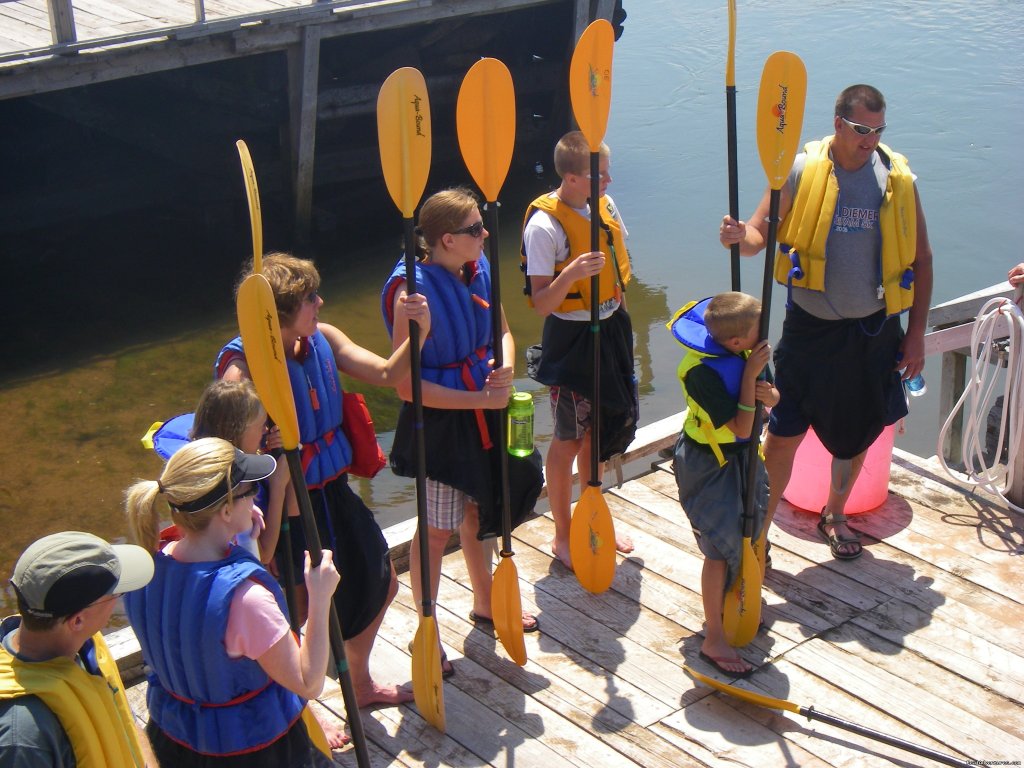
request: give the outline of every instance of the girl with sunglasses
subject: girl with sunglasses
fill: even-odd
[[[161,766],[330,766],[330,748],[305,702],[321,693],[327,668],[329,601],[340,579],[328,550],[316,570],[305,557],[305,579],[309,595],[309,618],[301,647],[289,629],[283,592],[274,579],[250,553],[232,543],[232,538],[250,527],[257,482],[273,475],[277,464],[271,456],[246,454],[220,438],[203,438],[186,444],[169,459],[158,480],[139,480],[126,491],[126,513],[137,542],[154,553],[155,576],[148,586],[126,597],[125,607],[149,668],[147,700],[150,718],[146,731]],[[158,522],[165,504],[175,525],[160,532]]]
[[[474,194],[463,187],[438,192],[426,200],[419,214],[416,288],[427,297],[434,312],[433,332],[423,347],[422,364],[424,419],[423,432],[426,443],[427,528],[431,598],[437,597],[443,553],[453,531],[458,528],[474,597],[471,621],[491,627],[491,576],[483,542],[479,539],[481,519],[497,515],[495,496],[500,490],[496,470],[497,452],[505,447],[493,445],[496,423],[512,392],[515,345],[501,306],[492,306],[489,263],[482,250],[487,233]],[[383,288],[381,308],[394,350],[407,343],[410,318],[407,311],[405,261],[401,258]],[[411,380],[407,379],[397,389],[404,402],[398,421],[391,460],[396,475],[416,477]],[[410,577],[416,605],[421,607],[422,593],[418,531],[410,547]],[[503,366],[495,370],[492,343],[492,311],[501,313]],[[533,615],[523,614],[524,631],[536,631],[539,625]],[[443,676],[454,674],[454,668],[441,650]],[[527,495],[521,506],[531,511],[537,494]],[[540,490],[539,457],[535,489]]]

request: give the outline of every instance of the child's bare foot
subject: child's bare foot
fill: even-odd
[[[356,690],[357,706],[362,708],[376,704],[380,704],[388,706],[394,706],[411,701],[415,698],[410,687],[393,685],[387,686],[381,686],[371,681],[369,689]]]
[[[351,739],[340,725],[340,721],[331,713],[318,707],[310,707],[315,718],[323,730],[329,745],[332,750],[341,748],[349,743]]]
[[[552,539],[551,546],[551,552],[565,567],[571,571],[573,570],[568,542],[560,543]]]
[[[625,554],[631,553],[634,549],[634,543],[628,535],[616,533],[615,539],[616,551]]]

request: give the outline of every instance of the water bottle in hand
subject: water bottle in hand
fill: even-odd
[[[910,396],[917,397],[924,395],[927,389],[925,380],[922,374],[919,373],[910,379],[905,380],[906,389]]]

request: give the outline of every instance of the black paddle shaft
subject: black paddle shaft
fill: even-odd
[[[895,747],[930,759],[942,764],[964,768],[978,764],[977,761],[968,761],[927,748],[904,740],[828,714],[816,711],[813,707],[804,707],[800,706],[800,713],[810,719],[814,719]]]
[[[427,532],[426,479],[425,467],[426,455],[423,424],[422,383],[420,345],[420,327],[417,322],[409,320],[409,335],[414,421],[414,437],[416,453],[416,479],[417,522],[420,556],[421,604],[424,618],[430,618],[433,613],[430,591],[429,553]],[[416,240],[413,218],[403,218],[407,296],[417,292],[415,265]]]
[[[735,85],[726,85],[727,122],[728,164],[729,199],[729,216],[738,221],[739,215],[738,186],[737,137],[736,110],[736,90]],[[731,246],[731,291],[740,291],[740,247],[737,242]]]
[[[593,397],[591,405],[591,427],[590,486],[600,487],[601,483],[598,477],[600,430],[600,317],[599,313],[600,295],[599,275],[592,275],[590,287],[590,315],[593,349]],[[590,152],[590,217],[591,251],[600,251],[600,152]],[[614,253],[608,253],[605,258],[614,258]]]
[[[768,339],[773,275],[780,194],[780,190],[773,189],[770,194],[770,205],[762,291],[761,310],[758,340]],[[743,537],[749,539],[753,537],[754,507],[756,495],[755,483],[757,475],[758,452],[764,414],[763,402],[756,398],[754,418],[749,441],[747,474],[744,500]]]
[[[333,596],[330,601],[329,618],[329,631],[330,645],[335,661],[353,743],[359,768],[369,768],[370,764],[365,735],[345,651],[344,641]],[[290,475],[300,509],[300,519],[308,549],[312,568],[318,567],[322,561],[321,541],[306,483],[298,448],[286,451]]]
[[[503,348],[502,341],[504,333],[500,283],[498,216],[498,202],[487,202],[484,207],[487,220],[486,227],[489,233],[487,245],[491,276],[491,307],[492,341],[495,369],[500,369],[503,365]],[[496,448],[499,453],[499,459],[502,506],[502,546],[500,554],[503,558],[513,556],[511,537],[511,519],[507,440],[507,406],[500,411]]]

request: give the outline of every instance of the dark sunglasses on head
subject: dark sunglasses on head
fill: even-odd
[[[454,231],[450,234],[459,235],[465,234],[475,238],[481,237],[483,233],[484,227],[482,220],[468,226]]]
[[[859,135],[867,136],[873,134],[881,135],[886,128],[886,124],[877,127],[873,127],[853,122],[841,116],[841,120],[851,128]]]

